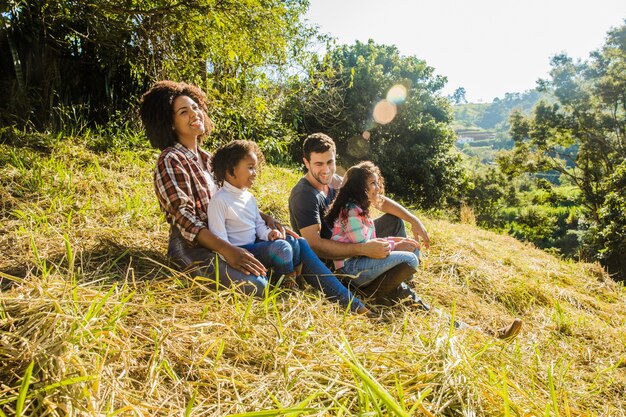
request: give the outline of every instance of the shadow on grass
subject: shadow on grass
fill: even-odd
[[[26,279],[43,278],[51,274],[58,274],[77,279],[79,283],[96,282],[114,282],[124,280],[142,281],[159,279],[171,277],[174,268],[164,253],[148,248],[122,245],[118,242],[106,238],[99,240],[90,247],[76,252],[70,256],[65,252],[55,254],[45,259],[34,260],[6,268],[0,269],[0,289],[5,290]]]

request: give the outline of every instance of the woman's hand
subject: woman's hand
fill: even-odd
[[[228,265],[244,273],[256,276],[265,276],[267,271],[261,262],[245,249],[232,245],[227,241],[219,238],[207,228],[202,228],[198,233],[196,237],[196,242],[204,247],[220,254],[224,259]]]
[[[228,248],[223,248],[220,252],[226,262],[232,267],[246,274],[257,276],[265,276],[268,272],[261,262],[245,249],[230,245]]]

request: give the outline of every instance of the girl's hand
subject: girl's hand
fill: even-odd
[[[269,241],[273,241],[277,239],[283,239],[286,237],[278,230],[274,229],[270,231],[270,232],[268,235],[268,239]]]
[[[278,230],[284,237],[285,234],[285,229],[282,224],[277,221],[271,216],[260,212],[261,217],[269,228]]]
[[[410,238],[402,238],[396,242],[394,250],[412,252],[417,249],[421,249],[421,245],[415,240]]]
[[[260,212],[261,217],[262,217],[266,224],[270,229],[276,229],[282,234],[282,238],[284,238],[288,235],[290,235],[296,239],[298,239],[300,236],[292,230],[283,226],[281,223],[276,220],[271,216]]]
[[[412,228],[414,237],[417,242],[421,239],[422,244],[426,250],[430,245],[430,239],[426,230],[424,226],[418,219],[417,223],[411,223]]]
[[[363,249],[362,255],[368,257],[378,259],[386,258],[390,253],[390,243],[385,239],[379,238],[375,238],[361,244]]]

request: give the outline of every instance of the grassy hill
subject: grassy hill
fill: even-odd
[[[626,416],[626,291],[596,265],[563,261],[516,240],[471,226],[422,216],[433,242],[412,285],[430,302],[468,322],[487,328],[499,327],[517,315],[526,323],[518,339],[507,344],[475,330],[453,331],[445,320],[401,308],[387,310],[378,321],[350,314],[311,291],[293,292],[273,289],[261,300],[230,292],[215,293],[209,280],[187,278],[168,267],[165,257],[168,228],[158,210],[151,183],[155,151],[131,145],[137,138],[116,138],[117,146],[104,150],[98,137],[46,137],[6,131],[0,135],[0,257],[0,415],[145,416],[403,415],[554,416]],[[271,165],[263,171],[256,192],[262,208],[287,222],[287,193],[301,174]]]

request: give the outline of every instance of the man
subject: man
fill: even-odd
[[[343,259],[355,256],[365,256],[373,258],[386,258],[390,252],[389,243],[383,239],[372,239],[363,243],[348,243],[331,240],[332,227],[324,222],[324,213],[335,197],[337,189],[341,185],[342,178],[336,175],[336,146],[330,137],[322,133],[316,133],[308,136],[303,144],[303,160],[308,172],[292,189],[289,200],[290,219],[293,230],[306,239],[313,250],[320,258],[331,259]],[[367,296],[376,296],[376,302],[380,301],[386,304],[408,301],[409,305],[425,311],[431,311],[439,315],[448,316],[437,308],[432,309],[420,299],[404,281],[410,279],[416,270],[405,264],[401,264],[383,274],[365,287],[360,289]],[[374,220],[377,238],[390,236],[407,237],[403,221],[407,221],[411,227],[415,239],[406,239],[403,243],[415,249],[418,241],[421,247],[428,248],[430,243],[425,227],[419,219],[395,201],[386,197],[378,208],[386,214]],[[509,340],[515,338],[521,329],[522,323],[521,319],[516,319],[508,325],[495,331],[486,332],[500,339]],[[455,328],[467,328],[468,324],[458,321],[454,321]]]
[[[323,219],[324,213],[334,198],[342,180],[336,173],[336,149],[334,141],[328,136],[322,133],[316,133],[307,137],[303,145],[304,163],[308,172],[293,188],[289,199],[290,219],[294,231],[306,239],[313,250],[320,258],[331,259],[343,259],[355,256],[364,256],[374,258],[386,258],[390,252],[389,242],[383,239],[371,240],[364,243],[347,243],[331,240],[332,225],[327,225]],[[405,239],[404,244],[412,247],[406,250],[416,249],[415,242],[421,242],[421,248],[428,248],[430,243],[425,227],[419,219],[398,203],[384,196],[382,204],[378,207],[385,214],[374,220],[377,237],[395,236],[406,237],[405,220],[411,225],[414,239]],[[409,287],[401,283],[410,278],[414,271],[404,268],[398,277],[387,277],[386,285],[393,285],[394,292],[389,287],[384,295],[390,297],[392,302],[409,297],[412,303],[416,303],[423,308],[427,308]]]

